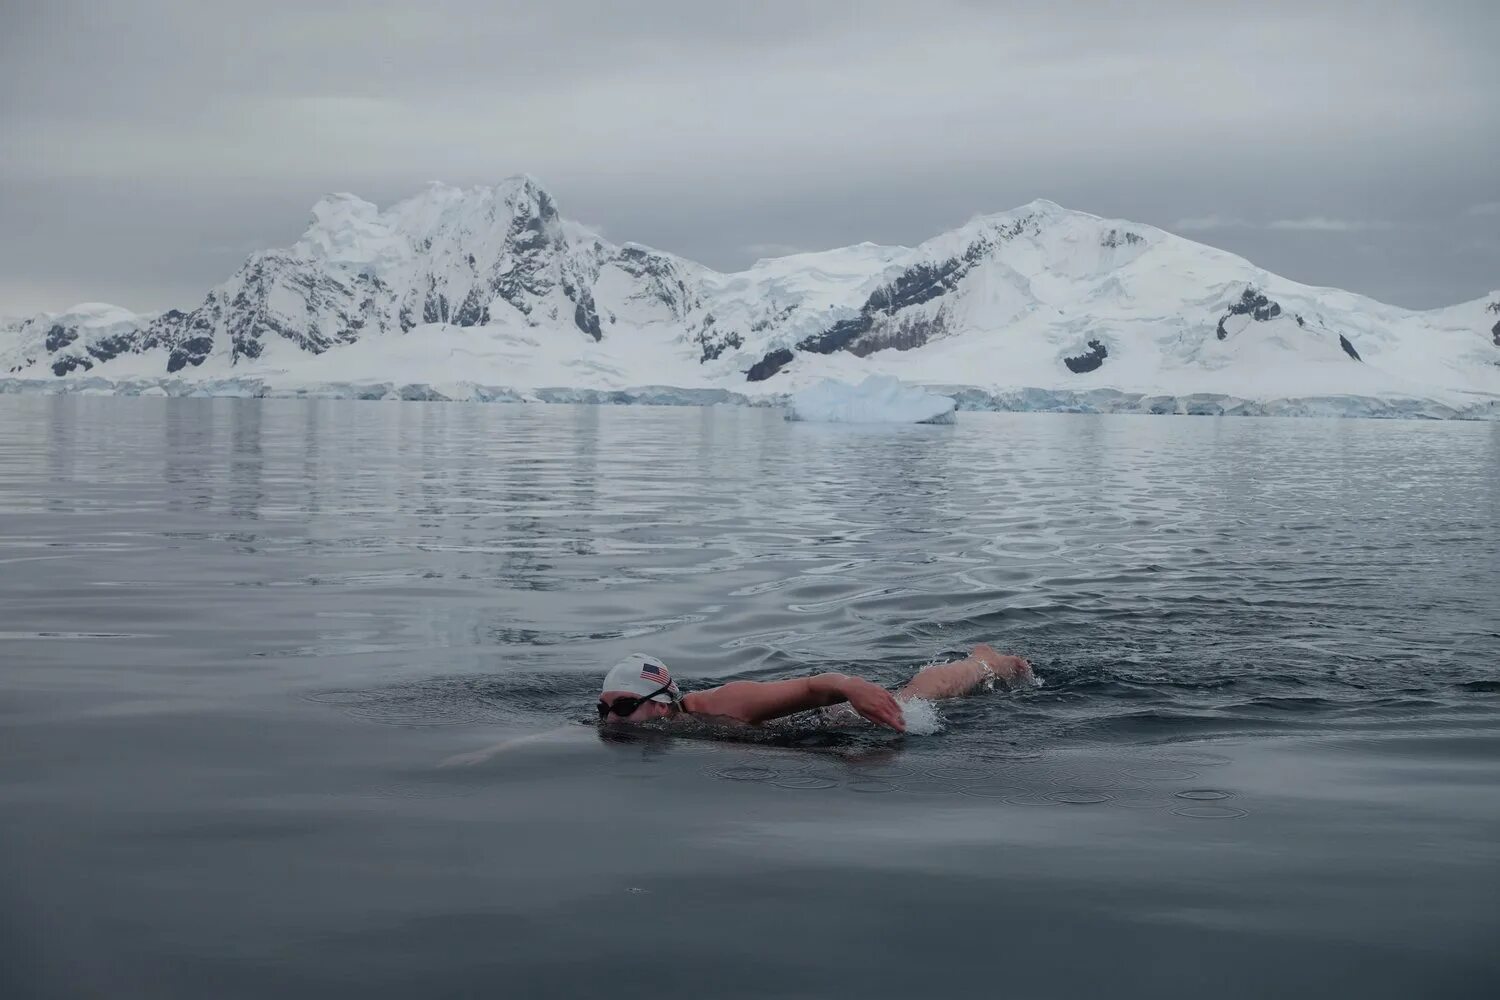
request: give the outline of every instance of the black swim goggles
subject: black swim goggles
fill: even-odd
[[[658,695],[669,693],[673,684],[669,683],[648,695],[639,697],[633,696],[620,697],[611,703],[599,701],[597,705],[599,720],[605,720],[612,713],[622,718],[627,717],[637,710],[641,704],[653,699]]]

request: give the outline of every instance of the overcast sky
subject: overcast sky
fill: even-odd
[[[1069,207],[1153,224],[1228,249],[1295,280],[1346,287],[1402,306],[1429,307],[1477,297],[1500,285],[1500,7],[1493,3],[996,3],[937,0],[847,3],[581,2],[278,2],[5,0],[0,5],[0,312],[21,313],[101,299],[141,311],[195,305],[252,250],[294,242],[320,194],[348,189],[384,206],[433,179],[468,186],[527,171],[542,180],[570,218],[725,269],[743,267],[758,256],[869,241],[913,244],[984,213],[1047,197]]]

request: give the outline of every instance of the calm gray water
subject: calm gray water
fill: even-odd
[[[766,410],[0,396],[0,997],[271,997],[1496,996],[1500,975],[1500,425],[963,413],[958,426],[869,429],[792,424]],[[836,668],[889,684],[980,641],[1029,656],[1045,685],[944,704],[941,732],[905,737],[794,721],[755,741],[603,734],[588,721],[602,670],[624,652],[654,651],[692,688]],[[450,756],[532,735],[477,765],[439,767]]]

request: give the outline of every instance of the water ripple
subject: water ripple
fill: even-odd
[[[602,669],[637,648],[663,656],[689,691],[738,678],[774,679],[836,669],[898,688],[919,666],[986,642],[1028,655],[1046,684],[943,707],[944,732],[919,738],[862,730],[775,729],[764,738],[799,753],[895,754],[895,760],[827,780],[898,785],[902,794],[925,794],[942,782],[1008,789],[1024,804],[1067,789],[1111,795],[1111,806],[1133,807],[1132,782],[1163,790],[1233,761],[1215,742],[1268,734],[1343,743],[1436,725],[1491,726],[1500,619],[1500,462],[1486,427],[1346,422],[1332,435],[1319,422],[1124,420],[1082,415],[970,414],[943,435],[822,434],[769,410],[381,405],[331,401],[172,400],[168,404],[6,397],[6,427],[31,429],[0,447],[0,639],[16,651],[7,680],[41,689],[125,659],[192,682],[196,697],[233,699],[258,686],[304,694],[312,707],[368,724],[409,727],[569,724],[588,715]],[[1113,753],[1113,770],[1070,753]],[[707,756],[691,739],[674,752]]]

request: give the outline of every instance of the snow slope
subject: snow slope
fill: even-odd
[[[385,210],[347,193],[320,200],[305,235],[290,248],[255,253],[195,309],[142,317],[94,303],[0,328],[0,391],[68,390],[293,393],[311,390],[363,394],[369,386],[426,386],[430,394],[462,399],[513,392],[619,391],[641,386],[704,390],[777,397],[829,377],[856,382],[873,373],[957,390],[962,405],[1242,412],[1339,412],[1489,416],[1500,409],[1500,294],[1431,312],[1408,311],[1341,290],[1303,286],[1222,251],[1143,225],[1068,210],[1045,200],[975,220],[913,248],[867,244],[758,261],[744,272],[726,274],[635,244],[616,245],[561,217],[551,196],[527,176],[462,190],[437,184]]]

